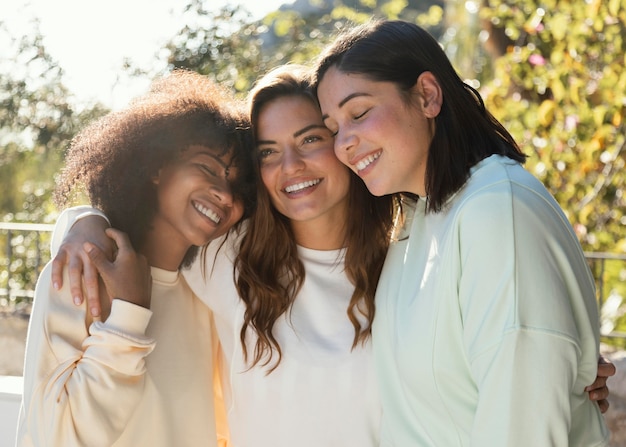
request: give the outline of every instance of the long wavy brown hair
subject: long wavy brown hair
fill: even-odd
[[[271,202],[267,190],[262,186],[257,189],[257,210],[249,220],[247,231],[241,241],[235,264],[237,289],[246,306],[244,321],[240,334],[246,361],[249,356],[246,344],[246,334],[250,328],[256,333],[256,340],[251,367],[256,365],[267,366],[272,362],[269,373],[279,365],[282,355],[280,346],[273,334],[273,327],[278,318],[289,312],[305,279],[306,271],[298,255],[297,244],[288,218],[278,212]],[[376,287],[388,247],[393,220],[394,202],[392,197],[375,197],[369,193],[365,185],[355,174],[351,173],[349,196],[349,220],[345,224],[345,273],[355,288],[345,314],[354,327],[353,349],[360,342],[365,342],[371,333],[371,325],[375,312],[374,299]],[[257,81],[249,96],[250,115],[254,136],[263,106],[283,97],[294,96],[305,98],[319,107],[317,100],[311,89],[309,71],[303,66],[289,64],[273,70]],[[257,157],[255,165],[260,179],[260,162]],[[366,325],[359,323],[359,314],[367,319]]]
[[[58,206],[65,206],[74,199],[77,191],[86,193],[92,205],[102,210],[110,219],[112,226],[126,232],[135,249],[140,248],[157,211],[157,193],[152,179],[162,167],[175,161],[181,153],[193,145],[201,145],[213,150],[219,155],[232,153],[238,175],[232,182],[233,195],[243,200],[245,213],[250,214],[254,206],[256,178],[250,153],[254,143],[245,104],[204,76],[187,70],[177,70],[165,77],[154,81],[148,93],[135,99],[124,109],[113,112],[91,123],[72,140],[65,159],[65,165],[58,179],[54,198]],[[183,261],[183,266],[189,265],[197,253],[197,247],[191,247]]]

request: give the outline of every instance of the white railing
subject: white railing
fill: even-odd
[[[23,300],[32,300],[34,288],[38,274],[49,259],[49,236],[55,226],[48,224],[24,223],[16,223],[0,222],[0,307],[10,306]]]

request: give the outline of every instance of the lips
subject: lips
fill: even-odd
[[[320,183],[322,179],[314,179],[293,184],[288,186],[283,189],[286,193],[291,194],[297,193],[314,186]]]
[[[217,225],[221,221],[221,217],[213,210],[199,203],[194,201],[195,202],[192,202],[194,208],[199,212]]]
[[[382,153],[382,149],[372,154],[368,155],[361,159],[356,163],[353,163],[353,164],[359,172],[364,170],[365,169],[372,163],[380,157]]]

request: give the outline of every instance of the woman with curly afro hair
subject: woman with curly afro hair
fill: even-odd
[[[226,233],[252,210],[254,203],[254,173],[251,157],[252,133],[244,110],[231,96],[203,76],[179,70],[153,83],[151,90],[121,111],[113,112],[89,125],[72,140],[58,185],[57,200],[62,205],[84,192],[92,205],[103,211],[117,230],[106,230],[118,249],[112,262],[95,245],[84,245],[103,280],[100,290],[102,315],[94,318],[85,306],[74,306],[70,287],[51,287],[51,263],[45,267],[38,281],[28,335],[24,377],[24,391],[18,431],[18,446],[62,445],[127,446],[217,445],[218,428],[212,421],[220,420],[213,394],[214,347],[212,314],[188,286],[179,269],[191,262],[199,247]],[[62,219],[74,219],[82,208],[70,208]]]

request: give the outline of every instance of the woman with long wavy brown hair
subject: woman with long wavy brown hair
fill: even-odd
[[[253,154],[261,185],[257,191],[257,207],[239,238],[232,238],[222,246],[212,243],[205,258],[208,269],[202,278],[194,268],[187,277],[193,289],[199,291],[214,312],[224,360],[221,373],[231,438],[235,446],[263,446],[378,445],[380,406],[371,360],[370,327],[374,317],[374,294],[388,244],[393,214],[392,198],[374,198],[362,182],[338,161],[333,152],[333,137],[323,124],[317,102],[309,89],[308,72],[303,66],[287,65],[273,70],[258,81],[249,96],[251,118],[256,144]]]
[[[373,197],[357,176],[336,165],[335,169],[345,178],[346,189],[338,194],[338,205],[328,212],[333,200],[324,195],[322,204],[304,205],[305,211],[289,209],[303,206],[300,202],[324,193],[312,189],[333,188],[332,179],[328,179],[328,165],[324,165],[325,175],[320,180],[305,169],[294,169],[295,175],[282,174],[281,181],[298,184],[305,180],[309,183],[296,190],[286,192],[274,187],[268,172],[284,161],[286,151],[277,140],[267,136],[275,129],[276,134],[285,133],[294,140],[294,151],[304,153],[305,160],[316,149],[332,158],[332,154],[326,154],[327,143],[333,140],[326,128],[315,122],[307,129],[322,135],[313,137],[318,140],[298,144],[298,139],[305,140],[310,135],[305,132],[293,139],[286,128],[285,121],[263,116],[271,107],[278,112],[278,117],[294,115],[294,109],[301,110],[318,107],[315,97],[310,91],[305,68],[293,65],[287,65],[275,69],[259,80],[250,94],[250,110],[257,147],[255,154],[260,176],[266,188],[258,188],[256,213],[249,219],[247,232],[242,242],[236,264],[239,275],[237,285],[241,298],[247,305],[246,317],[241,332],[242,342],[249,327],[255,328],[258,334],[253,356],[253,364],[260,363],[277,367],[280,361],[281,348],[272,334],[272,328],[279,317],[289,311],[306,278],[306,270],[298,252],[298,247],[325,250],[343,249],[344,253],[338,254],[336,262],[353,287],[345,313],[354,327],[353,348],[368,339],[374,314],[374,294],[389,240],[393,209],[391,197]],[[306,144],[319,146],[314,149],[300,149]],[[328,222],[328,217],[337,218]]]

